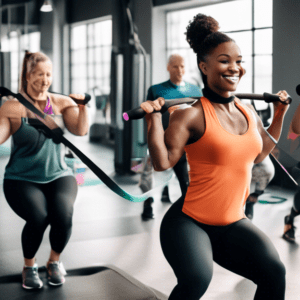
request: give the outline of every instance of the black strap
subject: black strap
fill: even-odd
[[[39,117],[38,120],[51,130],[49,132],[56,142],[62,143],[70,149],[79,157],[82,162],[86,164],[97,177],[110,189],[115,193],[125,199],[134,202],[141,202],[145,200],[149,197],[146,193],[142,195],[132,195],[128,193],[121,188],[104,172],[96,165],[84,154],[74,145],[68,140],[63,136],[63,132],[61,128],[56,124],[52,117],[44,113],[39,110],[31,103],[32,99],[27,95],[17,94],[11,93],[16,98],[28,109],[32,112]]]

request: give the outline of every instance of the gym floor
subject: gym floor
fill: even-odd
[[[159,230],[162,217],[171,205],[160,202],[161,188],[157,188],[154,192],[154,206],[155,219],[142,222],[141,215],[143,203],[133,203],[125,200],[116,195],[104,185],[79,186],[73,221],[73,232],[70,240],[61,258],[66,270],[98,265],[114,265],[143,283],[165,294],[169,295],[176,283],[176,279],[171,268],[165,259],[161,250],[159,239]],[[283,218],[291,208],[294,191],[274,186],[269,186],[266,191],[265,198],[269,194],[287,198],[287,202],[272,205],[260,204],[255,205],[253,223],[266,233],[272,240],[287,270],[287,284],[286,299],[291,300],[299,299],[300,283],[299,279],[300,259],[299,251],[300,231],[296,231],[296,244],[290,244],[281,238],[283,231]],[[6,202],[1,183],[0,199],[0,279],[4,276],[20,274],[22,269],[23,262],[21,244],[21,233],[24,223],[11,209]],[[203,300],[237,300],[241,299],[248,300],[253,299],[256,287],[253,283],[226,270],[215,264],[213,278]],[[133,194],[141,194],[138,187],[139,175],[124,177],[116,176],[114,172],[114,152],[112,146],[106,145],[92,144],[88,142],[88,137],[77,137],[66,134],[66,137],[85,153],[123,188]],[[50,231],[48,227],[37,256],[38,266],[43,266],[48,258],[50,248],[48,236]],[[173,177],[170,183],[171,199],[173,203],[181,195],[177,180]],[[8,160],[8,156],[0,157],[0,178],[3,174],[4,168]],[[25,299],[27,291],[21,289],[20,282],[19,298],[13,299]],[[299,227],[300,217],[294,224]]]

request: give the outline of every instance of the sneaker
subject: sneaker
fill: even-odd
[[[54,262],[50,262],[47,268],[48,283],[55,286],[62,285],[65,281],[65,277],[63,277],[67,274],[64,268],[62,263],[58,261],[52,261]]]
[[[151,205],[154,201],[155,200],[151,197],[144,201],[144,207],[142,215],[141,215],[144,220],[149,219],[154,219],[153,209]]]
[[[24,266],[22,273],[22,287],[25,289],[38,289],[43,287],[43,283],[39,277],[38,272],[38,266],[36,262],[33,267]]]
[[[284,221],[285,224],[284,229],[284,233],[282,237],[287,241],[293,243],[295,242],[295,231],[296,227],[293,224],[293,222],[290,222],[289,217],[290,216],[286,215]]]

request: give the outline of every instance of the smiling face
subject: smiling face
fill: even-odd
[[[177,85],[180,85],[181,81],[182,83],[183,76],[185,73],[185,66],[183,57],[182,57],[178,55],[173,55],[175,56],[171,58],[168,64],[167,69],[170,75],[170,78],[171,82]]]
[[[240,50],[238,46],[234,42],[230,41],[231,42],[226,42],[219,45],[208,55],[205,62],[200,62],[199,66],[201,70],[207,77],[207,83],[209,88],[221,96],[226,97],[226,98],[231,96],[231,92],[234,92],[237,88],[237,86],[241,78],[245,74],[245,70],[242,66],[242,58]]]
[[[45,61],[43,62],[39,62],[35,67],[32,72],[27,74],[27,85],[28,93],[31,89],[34,93],[44,93],[48,90],[52,83],[52,63],[49,61]]]

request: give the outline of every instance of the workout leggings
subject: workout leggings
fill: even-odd
[[[5,179],[3,183],[4,193],[8,203],[15,213],[26,221],[22,234],[22,244],[23,254],[25,258],[30,259],[34,258],[42,241],[44,233],[49,223],[51,227],[50,234],[50,241],[51,247],[56,253],[61,253],[66,245],[71,235],[72,225],[73,206],[77,195],[77,185],[74,176],[66,176],[45,184],[34,183],[26,181]]]
[[[173,290],[168,300],[198,300],[203,296],[208,287],[213,275],[213,260],[226,269],[251,280],[258,286],[254,298],[256,300],[283,300],[285,292],[285,268],[281,261],[277,252],[270,239],[247,219],[243,219],[227,226],[212,226],[199,223],[182,212],[183,196],[178,201],[173,204],[166,214],[162,222],[160,234],[161,244],[164,255],[171,266],[177,278],[178,283]]]
[[[254,165],[252,171],[252,176],[251,183],[255,183],[255,190],[258,191],[264,191],[269,183],[271,181],[275,174],[275,169],[273,164],[269,156],[267,156],[262,162]]]

